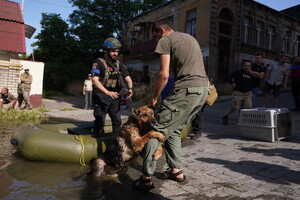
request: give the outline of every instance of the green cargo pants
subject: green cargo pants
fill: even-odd
[[[200,87],[195,87],[184,89],[176,90],[171,93],[162,103],[157,114],[158,118],[158,124],[154,128],[154,130],[160,132],[165,136],[164,147],[166,158],[167,165],[171,168],[181,168],[181,132],[185,127],[193,118],[196,114],[200,110],[207,100],[208,90],[207,86]],[[152,159],[154,154],[161,144],[157,139],[150,139],[144,148],[142,152],[143,160],[143,166],[142,171],[145,176],[153,176],[156,166],[156,161]]]

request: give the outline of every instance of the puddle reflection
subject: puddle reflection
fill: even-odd
[[[0,121],[0,128],[0,200],[16,199],[29,200],[39,199],[37,200],[56,199],[70,199],[75,200],[79,199],[83,200],[98,199],[141,199],[148,200],[165,199],[158,195],[151,193],[147,194],[133,190],[132,186],[133,180],[137,178],[140,174],[140,170],[129,167],[127,173],[120,177],[108,177],[95,180],[89,178],[85,175],[89,167],[82,167],[78,164],[47,162],[39,162],[26,160],[18,154],[10,143],[11,136],[14,129],[23,124],[28,122],[6,122]],[[71,122],[52,119],[50,120],[29,122],[34,124],[53,124]],[[142,162],[139,160],[135,162]]]

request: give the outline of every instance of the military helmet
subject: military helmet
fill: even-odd
[[[104,41],[103,46],[104,49],[116,49],[121,48],[121,43],[118,39],[111,37],[109,38],[108,38]]]

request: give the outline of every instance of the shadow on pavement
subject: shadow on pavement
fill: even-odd
[[[283,148],[267,149],[252,148],[248,148],[244,147],[239,149],[246,152],[256,153],[260,153],[266,156],[279,156],[288,159],[293,160],[300,161],[300,150],[298,149]]]
[[[274,183],[284,185],[289,185],[289,183],[291,183],[300,184],[300,172],[298,171],[291,170],[286,167],[278,165],[271,164],[255,161],[240,161],[236,162],[232,161],[228,161],[220,159],[208,158],[196,158],[196,160],[208,163],[212,163],[221,165],[231,170],[245,175],[250,176],[257,180],[261,180]]]
[[[133,188],[133,184],[134,180],[127,176],[123,176],[118,178],[118,181],[114,181],[107,179],[102,179],[104,178],[97,180],[87,179],[86,187],[82,190],[80,194],[82,200],[86,200],[115,199],[130,200],[134,199],[153,200],[172,200],[167,198],[166,198],[161,195],[154,190],[149,192],[138,191],[134,189]]]

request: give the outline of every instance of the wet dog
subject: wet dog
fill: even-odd
[[[92,161],[91,165],[91,169],[89,175],[95,177],[99,177],[103,175],[107,175],[120,173],[125,167],[129,162],[129,161],[138,156],[141,151],[149,139],[154,138],[158,139],[162,143],[165,137],[159,132],[152,131],[152,128],[156,121],[153,108],[149,106],[145,105],[138,108],[133,108],[132,112],[129,116],[128,121],[122,125],[122,129],[119,135],[116,139],[116,144],[111,148],[105,151],[105,153],[98,158]],[[163,152],[163,148],[161,146],[156,152],[153,157],[154,160],[158,160],[161,156]]]

